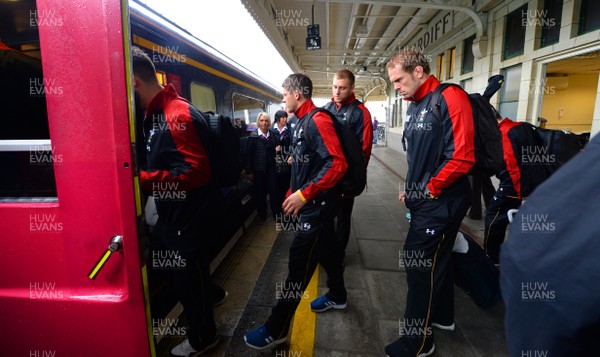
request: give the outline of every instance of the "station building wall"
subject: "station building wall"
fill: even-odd
[[[546,66],[554,62],[579,56],[596,57],[600,65],[600,27],[582,29],[582,12],[589,12],[593,0],[563,0],[561,10],[555,14],[546,11],[554,2],[550,0],[525,0],[497,1],[477,0],[474,9],[488,9],[487,18],[483,17],[487,35],[486,54],[481,58],[473,57],[472,68],[464,68],[470,55],[468,51],[476,31],[475,22],[462,11],[442,11],[412,39],[405,41],[403,47],[415,46],[427,31],[441,21],[451,23],[451,27],[423,50],[429,56],[432,74],[444,81],[459,83],[469,92],[484,92],[488,78],[496,74],[504,74],[506,78],[502,91],[492,97],[491,102],[503,115],[515,120],[538,124],[538,117],[549,116],[556,128],[570,129],[576,132],[588,131],[593,136],[600,131],[600,73],[570,74],[569,83],[573,86],[578,83],[587,88],[586,95],[565,89],[563,84],[557,83],[554,77],[546,76]],[[389,85],[387,119],[387,146],[402,152],[401,135],[408,102],[396,96],[393,85]],[[515,41],[515,22],[510,27],[510,21],[520,14],[521,28],[525,32],[521,51],[507,51],[507,41]],[[555,118],[560,115],[577,118],[561,127]],[[555,29],[556,36],[553,41],[548,39],[547,29]],[[599,15],[586,13],[589,22],[590,17]],[[560,106],[565,109],[559,113]]]

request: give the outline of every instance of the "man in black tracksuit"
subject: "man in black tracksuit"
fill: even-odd
[[[328,246],[324,253],[319,261],[327,274],[327,286],[329,290],[326,294],[311,302],[311,310],[317,312],[322,312],[332,308],[337,309],[345,309],[347,301],[347,293],[343,279],[345,250],[349,241],[352,211],[354,202],[354,196],[348,195],[342,195],[339,209],[336,213],[335,243]],[[355,77],[351,71],[344,69],[336,72],[333,81],[332,89],[333,95],[332,100],[324,108],[328,110],[344,125],[348,126],[356,136],[361,146],[367,166],[369,161],[372,147],[373,135],[371,116],[367,108],[355,97],[354,90]]]
[[[520,207],[522,201],[540,184],[547,178],[546,170],[540,160],[536,160],[540,154],[541,150],[536,150],[538,144],[533,133],[534,128],[531,124],[524,122],[515,122],[508,118],[503,118],[497,114],[500,129],[502,136],[504,167],[496,176],[500,181],[499,187],[489,204],[486,211],[484,239],[484,249],[495,264],[499,264],[500,247],[504,240],[506,229],[509,223],[507,213],[511,209],[516,209]]]
[[[431,103],[432,92],[441,83],[430,72],[428,57],[416,50],[403,50],[389,61],[387,65],[390,80],[405,100],[410,101],[404,131],[404,137],[408,145],[407,152],[408,169],[405,185],[405,191],[400,194],[400,199],[410,209],[411,217],[410,227],[401,256],[406,272],[408,289],[406,310],[401,325],[401,338],[386,347],[386,354],[390,356],[428,356],[435,350],[431,326],[449,330],[454,330],[453,283],[452,271],[449,267],[452,248],[461,222],[470,204],[470,187],[467,174],[475,162],[474,149],[474,130],[471,104],[465,92],[452,86],[444,90],[439,103]],[[431,110],[434,105],[440,105],[441,118],[436,118]]]
[[[304,74],[292,74],[283,83],[284,102],[288,112],[293,112],[299,119],[292,138],[292,149],[291,188],[282,208],[285,214],[298,216],[298,226],[289,252],[288,275],[282,287],[276,292],[277,302],[264,326],[248,332],[243,338],[249,347],[256,349],[263,349],[286,340],[292,318],[316,267],[325,240],[332,237],[334,214],[339,203],[339,192],[335,187],[343,177],[347,169],[347,163],[333,123],[329,115],[322,112],[315,112],[316,108],[311,99],[312,93],[312,81]]]
[[[600,226],[598,222],[600,215],[600,186],[598,180],[600,173],[600,135],[596,134],[583,150],[536,188],[519,210],[511,224],[509,238],[503,246],[500,256],[501,270],[500,282],[505,306],[505,326],[508,348],[511,356],[600,356],[600,345],[597,340],[600,335],[600,264]]]
[[[186,340],[174,348],[171,353],[176,356],[185,356],[210,350],[219,343],[214,320],[208,259],[203,254],[202,243],[213,238],[210,229],[217,219],[215,207],[219,201],[219,194],[211,172],[207,146],[209,129],[202,115],[187,101],[179,96],[172,85],[162,87],[157,80],[152,60],[140,49],[134,46],[132,53],[136,102],[145,112],[143,127],[147,152],[147,171],[140,171],[141,188],[154,196],[159,217],[152,235],[162,240],[168,251],[152,251],[153,265],[156,259],[169,260],[158,264],[173,267],[170,271],[173,284],[184,309],[184,313],[189,327]],[[195,263],[199,262],[200,268]]]

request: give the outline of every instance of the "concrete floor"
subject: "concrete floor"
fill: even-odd
[[[399,187],[407,170],[405,155],[391,149],[377,146],[373,148],[373,157],[369,165],[368,188],[355,202],[351,235],[347,250],[345,279],[348,292],[348,307],[344,310],[328,311],[317,315],[316,332],[313,355],[318,357],[365,356],[384,356],[384,346],[398,338],[399,322],[403,315],[407,290],[405,273],[398,262],[408,227],[407,211],[398,201]],[[287,257],[292,233],[278,232],[274,221],[260,222],[257,219],[212,277],[229,292],[229,300],[214,311],[221,341],[218,348],[206,356],[309,356],[309,353],[298,354],[291,351],[287,342],[276,348],[258,352],[245,347],[243,336],[247,331],[263,324],[275,302],[275,283],[284,281],[287,273]],[[434,329],[436,349],[434,356],[507,356],[503,323],[504,306],[501,301],[488,310],[481,309],[459,288],[455,288],[455,330],[449,333]],[[462,228],[472,233],[481,241],[483,234],[483,220],[471,220],[465,217]],[[320,273],[319,295],[325,292],[325,273]]]

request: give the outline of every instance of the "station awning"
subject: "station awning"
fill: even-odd
[[[371,1],[349,0],[321,1],[307,0],[242,0],[242,2],[294,72],[303,72],[310,76],[314,84],[315,96],[330,96],[333,75],[338,69],[347,68],[353,71],[357,77],[356,86],[357,97],[364,100],[385,100],[388,86],[386,64],[390,57],[401,48],[420,45],[424,49],[446,39],[474,22],[477,29],[477,38],[474,45],[477,58],[485,54],[485,38],[484,18],[487,10],[497,5],[499,1],[477,1],[475,6],[470,0],[398,1]],[[307,25],[318,24],[321,38],[321,49],[307,50]]]

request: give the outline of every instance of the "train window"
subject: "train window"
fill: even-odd
[[[46,97],[51,96],[61,96],[62,89],[54,79],[44,77],[42,69],[36,6],[35,0],[25,0],[14,2],[0,2],[0,77],[6,85],[0,86],[0,106],[3,111],[0,134],[0,166],[2,170],[0,177],[0,201],[31,200],[56,201],[56,187],[54,175],[54,166],[62,161],[62,157],[53,153],[50,139],[46,103]]]
[[[198,109],[202,111],[210,111],[216,113],[217,111],[216,101],[216,97],[214,91],[211,87],[194,82],[191,82],[191,101],[194,106]]]
[[[247,124],[256,122],[257,117],[259,113],[265,111],[266,107],[265,102],[249,97],[235,93],[233,96],[233,104],[234,118],[243,118]]]

